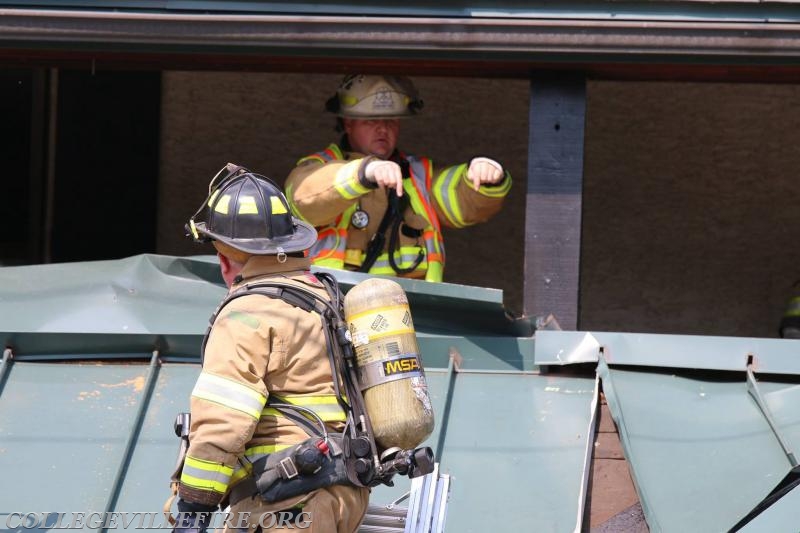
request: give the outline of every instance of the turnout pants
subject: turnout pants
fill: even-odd
[[[234,519],[230,524],[236,524],[236,517],[243,516],[238,513],[251,513],[247,519],[248,528],[233,528],[226,526],[224,533],[255,533],[272,531],[318,533],[355,533],[366,513],[369,496],[369,489],[338,485],[316,490],[306,495],[277,502],[269,503],[257,496],[243,499],[230,507]]]

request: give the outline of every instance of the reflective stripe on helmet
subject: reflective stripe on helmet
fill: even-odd
[[[221,463],[204,460],[188,455],[185,458],[180,481],[183,485],[196,489],[216,492],[222,494],[226,492],[234,469]]]
[[[241,167],[236,167],[235,171],[229,172],[217,183],[218,175],[214,178],[208,198],[189,220],[189,227],[193,238],[198,241],[214,241],[237,253],[248,255],[267,255],[305,251],[317,241],[316,231],[311,225],[294,217],[289,213],[288,204],[281,189],[273,182],[264,176],[253,173]],[[202,215],[206,220],[197,219]]]
[[[241,412],[257,420],[260,416],[267,398],[259,392],[237,382],[202,371],[191,394],[192,397],[215,403],[224,407]]]

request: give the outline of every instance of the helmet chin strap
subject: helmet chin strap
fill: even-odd
[[[207,208],[213,197],[215,191],[219,189],[225,182],[241,171],[246,170],[242,166],[232,163],[228,163],[209,181],[208,196],[193,215],[190,218],[186,226],[195,242],[208,242],[208,239],[200,236],[195,223],[195,219],[203,210]]]

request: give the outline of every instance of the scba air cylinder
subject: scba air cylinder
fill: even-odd
[[[434,430],[434,417],[407,297],[401,286],[394,281],[374,278],[359,283],[348,292],[344,300],[345,316],[352,339],[359,371],[359,385],[362,391],[377,443],[384,448],[397,447],[408,449],[416,447]]]

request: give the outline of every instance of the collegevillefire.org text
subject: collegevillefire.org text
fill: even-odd
[[[4,521],[0,521],[8,531],[34,530],[93,529],[168,529],[172,528],[164,514],[159,512],[13,512],[7,514]],[[243,529],[257,525],[263,528],[306,529],[312,525],[312,513],[282,511],[254,514],[247,512],[212,512],[208,523],[210,529],[220,529],[226,527],[233,529]],[[184,518],[183,514],[175,514],[174,517],[179,521]],[[191,514],[185,517],[191,518]]]

